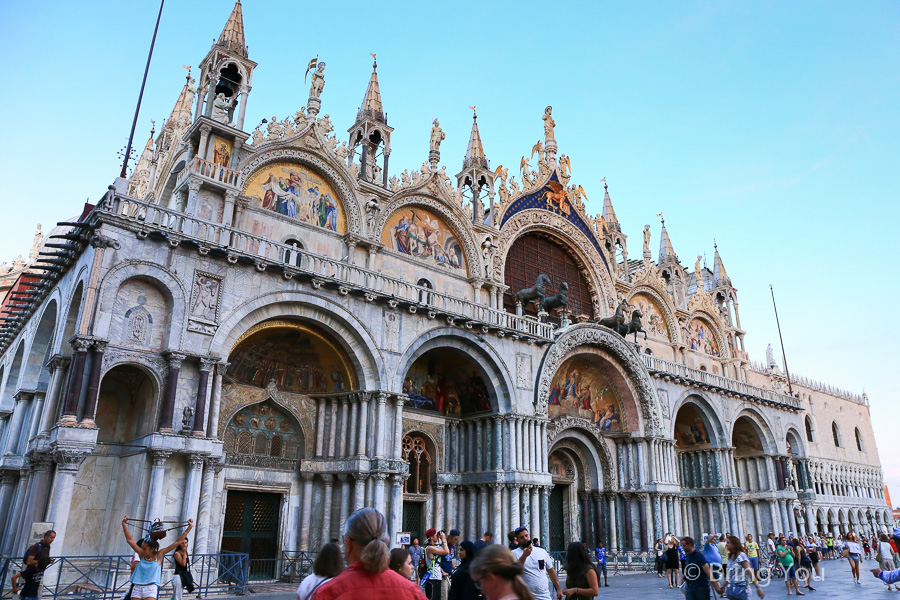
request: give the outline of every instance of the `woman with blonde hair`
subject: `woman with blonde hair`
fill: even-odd
[[[373,508],[362,508],[353,513],[346,522],[343,535],[347,569],[317,589],[312,600],[349,600],[359,598],[370,600],[422,600],[422,594],[418,586],[395,571],[389,569],[390,553],[387,545],[388,537],[386,520],[382,514]]]
[[[511,551],[499,545],[490,545],[480,550],[469,568],[472,579],[476,587],[480,588],[486,600],[534,600],[534,596],[522,577],[523,566],[514,557]]]

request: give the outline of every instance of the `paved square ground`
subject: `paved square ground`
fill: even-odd
[[[900,600],[900,592],[888,592],[885,585],[870,574],[870,569],[876,568],[875,560],[864,561],[860,568],[860,586],[854,583],[846,560],[822,561],[824,580],[811,583],[816,591],[806,592],[806,600],[845,600],[852,599],[867,600],[871,598],[896,598]],[[601,587],[598,599],[615,600],[642,600],[648,598],[683,600],[684,596],[676,589],[669,589],[665,579],[658,578],[655,573],[615,575],[609,578],[610,587]],[[793,598],[797,596],[788,596],[783,580],[772,580],[768,587],[763,587],[767,600]],[[282,585],[278,593],[267,593],[262,588],[258,594],[251,594],[263,600],[296,600],[296,595],[292,593],[285,593]],[[755,592],[751,590],[750,599],[756,598]]]

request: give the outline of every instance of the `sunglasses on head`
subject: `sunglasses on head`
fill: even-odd
[[[528,528],[525,526],[520,526],[514,530],[514,533],[517,535],[523,531],[527,531]]]

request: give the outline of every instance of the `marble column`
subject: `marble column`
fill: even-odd
[[[166,462],[171,453],[168,451],[150,451],[150,457],[152,462],[151,475],[149,485],[147,506],[145,514],[145,520],[152,521],[163,518],[162,512],[164,508],[165,496],[165,487],[164,483]]]
[[[356,455],[358,444],[357,440],[359,428],[359,404],[355,397],[348,397],[344,400],[349,404],[350,416],[349,418],[350,428],[346,434],[347,444],[345,456],[350,457]]]
[[[755,533],[756,537],[761,541],[764,539],[765,528],[764,528],[762,520],[758,501],[752,502],[754,519]]]
[[[466,527],[467,539],[477,539],[477,520],[478,516],[477,493],[475,486],[469,486],[466,488],[467,498],[467,512]]]
[[[644,452],[644,443],[641,439],[635,443],[637,460],[635,467],[636,481],[636,487],[639,489],[643,489],[645,481],[646,466]]]
[[[361,457],[367,456],[368,439],[367,430],[369,418],[369,413],[368,409],[369,403],[369,396],[366,392],[359,393],[359,433],[357,455]],[[362,507],[365,503],[360,503],[357,508]]]
[[[353,512],[365,506],[365,491],[367,475],[364,473],[354,473],[353,475],[355,482],[353,505]]]
[[[448,447],[448,458],[449,462],[448,471],[453,472],[458,471],[458,451],[458,444],[457,440],[458,436],[458,422],[454,420],[449,422]]]
[[[618,517],[616,497],[616,494],[612,494],[607,497],[608,509],[607,513],[608,517],[607,519],[609,525],[607,529],[609,540],[609,547],[610,551],[619,551],[618,532]]]
[[[777,504],[775,500],[769,500],[765,502],[768,504],[769,508],[771,524],[771,531],[778,535],[786,533],[780,523]]]
[[[396,473],[392,478],[391,510],[390,515],[390,528],[389,535],[391,539],[390,547],[399,547],[396,543],[396,533],[402,531],[403,503],[403,484],[404,476]]]
[[[444,524],[444,504],[445,486],[442,484],[436,484],[434,488],[433,499],[433,514],[430,526],[440,530],[442,529],[448,532],[451,527]],[[426,521],[428,514],[426,510]]]
[[[542,469],[540,470],[544,473],[549,473],[549,448],[548,446],[549,442],[547,432],[548,423],[545,420],[541,425],[541,436],[542,458]]]
[[[542,535],[542,542],[545,549],[550,549],[549,504],[549,497],[551,489],[551,486],[541,486],[540,491],[540,524]]]
[[[214,438],[218,438],[218,426],[220,414],[223,376],[227,369],[229,363],[220,361],[215,366],[211,396],[210,417],[208,423],[206,437]]]
[[[89,453],[57,448],[54,452],[54,459],[56,463],[56,470],[53,488],[53,497],[51,502],[48,520],[54,523],[54,529],[57,534],[54,544],[55,553],[61,556],[77,554],[77,548],[66,548],[65,541],[68,520],[70,515],[75,482],[80,466]]]
[[[578,540],[584,543],[589,543],[590,535],[590,512],[588,494],[587,492],[582,491],[578,493],[578,501],[580,522],[579,535]]]
[[[491,488],[487,485],[479,486],[479,525],[475,533],[475,539],[482,537],[483,533],[490,530],[490,520],[491,506],[489,506],[489,499],[491,495]]]
[[[45,401],[45,406],[40,416],[40,424],[38,428],[39,435],[44,436],[48,436],[50,427],[56,414],[63,383],[68,367],[70,359],[62,355],[56,354],[48,361],[47,366],[51,374],[51,376]]]
[[[791,526],[787,506],[785,500],[779,500],[778,505],[780,510],[782,530],[786,536],[791,529]]]
[[[385,473],[376,473],[373,475],[374,479],[374,506],[382,515],[386,514],[385,481],[388,475]]]
[[[206,410],[208,390],[208,384],[210,372],[214,365],[214,361],[206,358],[200,358],[198,387],[195,404],[194,421],[193,420],[192,435],[198,437],[203,437],[207,429],[206,424]]]
[[[523,525],[524,521],[521,517],[520,506],[520,498],[521,484],[515,483],[510,485],[510,518],[511,524],[510,530],[517,528],[522,525]]]
[[[198,455],[188,455],[188,471],[185,484],[181,515],[182,522],[187,522],[188,519],[193,519],[196,528],[199,521],[198,513],[199,509],[201,486],[201,480],[203,464],[203,458]],[[196,545],[196,533],[194,541]]]
[[[332,530],[333,496],[333,489],[334,475],[325,473],[327,474],[319,474],[323,482],[323,494],[322,507],[323,511],[321,543],[325,543],[334,537]]]
[[[90,340],[81,338],[77,338],[72,341],[74,352],[72,357],[68,380],[65,393],[65,399],[60,422],[65,425],[75,425],[77,421],[78,407],[81,394],[83,378],[87,355],[88,348],[90,347]]]
[[[184,354],[169,352],[166,356],[168,363],[168,369],[165,392],[161,403],[158,426],[159,433],[173,433],[174,408],[176,400],[178,385],[178,380],[182,364],[186,357]]]
[[[299,550],[310,551],[310,532],[311,528],[313,499],[314,489],[313,485],[314,473],[308,472],[301,472],[302,488],[302,512],[300,521],[299,544]]]
[[[475,460],[474,471],[484,471],[484,462],[482,422],[483,421],[479,420],[475,424],[475,442],[474,446],[475,456]]]
[[[489,528],[486,524],[485,529],[493,532],[496,540],[501,540],[505,532],[502,523],[502,484],[496,483],[491,485],[492,495],[492,507],[493,509],[492,522]],[[499,430],[499,422],[497,426]]]
[[[515,421],[514,421],[516,433],[515,432],[516,446],[516,470],[523,471],[527,470],[525,463],[524,465],[525,445],[525,441],[523,433],[523,421],[522,417],[514,416]]]
[[[499,416],[493,416],[493,431],[494,435],[493,452],[493,461],[492,470],[499,471],[504,468],[503,461],[503,419]],[[499,534],[499,521],[497,526],[495,524],[495,534]]]
[[[216,458],[205,458],[200,488],[200,503],[199,503],[193,551],[194,554],[205,554],[210,553],[209,542],[209,530],[211,526],[211,505],[214,492],[215,474],[214,466],[218,459]]]
[[[95,423],[94,419],[96,411],[99,392],[101,370],[103,357],[108,342],[98,340],[93,342],[89,355],[91,359],[86,392],[84,414],[81,425],[85,427],[94,427]]]
[[[0,471],[0,526],[4,527],[4,532],[0,534],[0,547],[2,547],[2,543],[6,533],[5,527],[10,513],[10,508],[16,485],[17,477],[13,471]]]
[[[531,512],[531,525],[532,529],[530,531],[533,537],[541,539],[544,546],[546,546],[546,540],[542,539],[542,533],[540,525],[539,491],[537,486],[533,486],[531,489],[531,504],[530,508]]]
[[[17,450],[27,407],[25,398],[31,396],[26,392],[21,391],[14,396],[14,405],[12,414],[9,418],[9,425],[5,428],[1,455],[8,454],[17,454]]]
[[[328,408],[329,423],[328,427],[327,452],[327,457],[332,458],[336,457],[337,438],[339,434],[338,423],[337,424],[339,403],[338,398],[331,398],[327,400],[329,410]]]
[[[402,456],[403,422],[403,417],[404,397],[399,395],[394,397],[394,416],[393,451],[389,454],[396,460],[400,460]]]
[[[349,456],[350,441],[350,437],[352,429],[349,423],[349,415],[350,411],[348,398],[345,396],[340,399],[340,427],[341,435],[339,435],[339,440],[338,457],[345,458]],[[397,444],[398,454],[397,458],[400,458],[400,453],[402,453],[401,445]]]

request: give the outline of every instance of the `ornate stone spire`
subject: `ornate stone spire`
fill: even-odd
[[[608,190],[608,184],[604,182],[605,195],[604,198],[604,204],[602,212],[602,216],[605,221],[607,228],[612,231],[621,231],[621,228],[615,213]]]
[[[191,76],[190,71],[188,71],[185,83],[174,106],[166,125],[170,127],[186,127],[190,125],[192,120],[192,107],[196,90],[194,79]]]
[[[661,236],[658,263],[660,265],[670,262],[679,263],[664,223],[664,219],[661,218]]]
[[[233,9],[217,41],[217,45],[242,57],[247,58],[248,56],[245,40],[241,1],[237,0]]]
[[[730,287],[731,283],[716,245],[714,241],[715,254],[714,257],[714,284],[717,286],[722,285]]]
[[[377,61],[373,53],[373,69],[364,98],[358,112],[357,121],[361,121],[367,118],[373,119],[382,122],[386,124],[386,116],[383,111],[383,109],[377,73]]]
[[[466,153],[463,164],[463,170],[467,169],[473,166],[479,166],[485,168],[489,168],[483,147],[477,123],[477,113],[473,110],[473,123]]]

